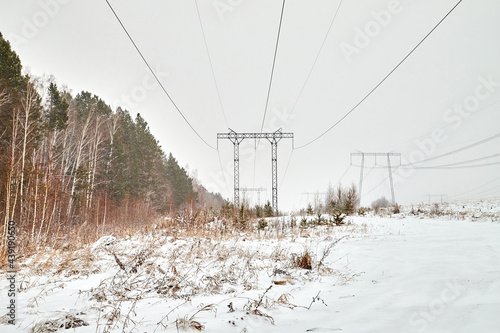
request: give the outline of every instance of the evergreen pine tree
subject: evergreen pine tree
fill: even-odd
[[[48,130],[52,131],[57,130],[62,130],[67,127],[68,119],[68,109],[69,105],[67,101],[63,98],[57,88],[57,85],[54,83],[50,83],[48,90],[49,94],[49,108],[47,114],[47,124]]]
[[[264,214],[266,217],[270,217],[274,216],[274,212],[272,207],[269,201],[268,200],[264,207]]]
[[[166,171],[167,179],[169,183],[171,191],[170,200],[172,205],[175,209],[179,208],[181,204],[185,203],[189,195],[193,192],[192,182],[185,169],[180,167],[177,161],[170,152],[168,159],[167,158],[166,162]]]

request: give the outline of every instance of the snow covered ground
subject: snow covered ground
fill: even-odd
[[[69,329],[76,332],[169,332],[202,330],[210,332],[500,332],[500,200],[440,205],[438,213],[433,205],[414,207],[405,207],[402,214],[382,217],[370,216],[349,218],[349,225],[339,227],[289,228],[270,226],[267,231],[214,240],[192,237],[174,237],[160,233],[118,240],[108,237],[77,253],[59,252],[45,253],[25,262],[18,276],[20,280],[16,328],[0,323],[0,332],[29,331],[38,323],[36,332],[50,332],[49,327],[66,322],[68,327],[87,325]],[[1,275],[0,305],[5,309],[7,302],[5,273]],[[309,269],[305,268],[308,255],[311,260]]]

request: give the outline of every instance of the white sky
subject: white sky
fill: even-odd
[[[301,149],[294,149],[288,171],[279,191],[279,204],[282,211],[306,206],[306,192],[324,192],[329,184],[335,185],[350,164],[350,152],[400,152],[404,159],[436,156],[500,133],[500,19],[500,2],[493,0],[465,0],[390,77],[346,119],[319,140]],[[330,127],[373,89],[444,16],[458,0],[364,0],[344,0],[305,88],[287,123],[287,117],[296,102],[339,4],[339,0],[287,0],[285,8],[273,82],[264,129],[271,132],[280,127],[295,134],[295,148],[306,144]],[[189,167],[211,191],[218,191],[232,200],[232,144],[228,141],[218,142],[227,186],[224,182],[216,151],[207,147],[190,129],[152,78],[146,67],[103,0],[67,0],[23,1],[0,0],[0,31],[8,39],[26,67],[35,75],[52,74],[60,85],[67,85],[75,94],[84,89],[96,94],[115,107],[121,104],[133,114],[141,113],[166,152],[172,152],[182,165]],[[111,4],[172,97],[189,121],[210,145],[217,146],[216,134],[227,130],[207,56],[194,1],[122,1],[112,0]],[[237,132],[259,132],[263,117],[282,2],[277,0],[197,0],[228,126]],[[486,167],[462,169],[418,170],[395,176],[396,201],[406,204],[422,202],[426,194],[477,196],[498,194],[500,164]],[[242,187],[264,187],[263,200],[271,197],[271,155],[269,143],[261,141],[254,166],[254,141],[244,141],[241,146],[240,183]],[[390,199],[389,180],[372,190],[387,177],[387,169],[373,168],[376,159],[366,157],[362,204],[368,205],[383,194]],[[429,162],[425,165],[449,164],[499,153],[500,138],[468,150]],[[279,145],[278,177],[281,183],[292,149],[291,141],[283,140]],[[359,183],[359,167],[351,166],[342,180],[342,184]],[[440,142],[428,145],[435,128],[443,128]],[[358,51],[348,57],[343,50],[349,45]],[[499,157],[475,162],[479,164],[498,162]],[[370,36],[363,40],[359,35],[360,30],[368,30]],[[465,104],[462,116],[452,108]],[[376,158],[377,165],[386,165],[386,158]],[[417,142],[427,142],[421,149]],[[472,191],[490,181],[497,181]]]

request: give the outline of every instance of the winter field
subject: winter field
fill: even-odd
[[[460,202],[403,207],[400,214],[379,213],[347,218],[347,223],[341,226],[313,225],[316,216],[309,217],[306,224],[301,216],[269,219],[267,227],[243,233],[229,232],[219,220],[204,226],[204,231],[190,232],[190,228],[175,230],[168,226],[169,221],[159,224],[154,232],[117,239],[112,236],[103,237],[97,242],[78,251],[52,251],[48,249],[18,262],[17,326],[7,325],[8,316],[0,317],[0,332],[64,332],[67,327],[69,332],[179,332],[186,331],[231,332],[500,332],[500,198],[470,202]],[[6,274],[2,271],[0,303],[4,313],[8,303]]]

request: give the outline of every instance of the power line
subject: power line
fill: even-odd
[[[491,197],[495,196],[500,193],[500,187],[493,192],[486,194],[481,195],[480,197],[484,198],[485,197]]]
[[[474,159],[447,164],[421,167],[416,167],[411,164],[407,164],[401,165],[402,168],[407,169],[445,169],[450,168],[464,164],[480,161],[500,156],[500,152],[495,154],[486,156]],[[475,165],[465,166],[460,167],[462,168],[474,167],[481,166],[494,165],[499,163],[493,162],[495,163],[490,163]],[[373,167],[380,169],[387,168],[387,165],[378,165],[380,166]],[[353,166],[362,168],[362,166],[354,164],[351,165]]]
[[[367,192],[366,191],[365,196],[371,193],[372,192],[385,182],[389,177],[390,176],[386,176],[381,182],[376,185],[371,189]]]
[[[415,169],[436,169],[453,167],[459,165],[475,162],[484,160],[489,159],[500,156],[500,153],[496,153],[498,154],[495,154],[479,158],[453,163],[442,165],[431,166],[421,167],[412,167]],[[466,167],[470,167],[468,166],[463,166]]]
[[[478,193],[468,196],[467,196],[464,198],[458,200],[463,200],[467,198],[477,197],[480,196],[484,196],[485,194],[488,196],[492,195],[492,194],[496,193],[497,189],[500,189],[500,185],[497,185],[493,187],[482,191]],[[489,192],[494,191],[491,193]],[[487,193],[489,194],[486,194]]]
[[[281,189],[282,183],[283,183],[289,168],[291,160],[293,155],[294,150],[293,148],[290,154],[289,159],[287,163],[286,168],[280,183],[279,188],[280,189]]]
[[[444,166],[438,167],[413,167],[413,169],[464,169],[482,167],[497,165],[500,165],[500,162],[491,162],[493,163],[488,163],[472,165],[464,166],[456,166],[442,167]]]
[[[227,192],[228,192],[228,196],[230,196],[230,192],[231,193],[229,189],[228,183],[227,183],[223,167],[221,159],[219,150],[218,149],[216,150],[218,157],[219,163],[221,170],[221,171],[226,188]]]
[[[442,154],[429,158],[419,161],[412,163],[404,164],[401,166],[411,166],[440,158],[454,154],[480,145],[498,138],[500,137],[500,133],[497,133],[497,134],[468,145],[451,151],[446,153]]]
[[[274,74],[274,72],[278,49],[282,23],[285,4],[285,0],[283,0],[280,17],[280,20],[278,28],[277,37],[273,59],[269,85],[267,94],[265,107],[260,131],[262,134],[264,125],[267,112],[270,95]],[[256,163],[257,148],[260,143],[260,139],[256,141],[254,156],[254,160],[253,183],[252,187],[255,187]]]
[[[436,170],[443,169],[464,169],[480,167],[491,166],[496,165],[500,165],[500,162],[493,162],[489,163],[479,164],[464,166],[451,166],[456,164],[450,164],[450,166],[438,166],[422,167],[400,166],[403,169],[413,169],[422,170],[427,169],[432,170],[432,169]],[[385,169],[388,167],[386,166],[378,166],[377,169]],[[363,166],[354,164],[352,166],[358,167],[360,168]],[[456,163],[458,164],[462,164],[463,162],[461,163]]]
[[[335,127],[346,118],[362,104],[378,87],[382,85],[389,76],[398,69],[403,62],[429,37],[437,28],[454,10],[463,0],[459,0],[451,10],[441,19],[423,39],[402,59],[382,80],[371,90],[350,110],[345,114],[335,123],[325,131],[315,138],[307,143],[303,145],[296,148],[296,149],[300,149],[305,147],[311,144],[319,139],[325,135]]]
[[[263,130],[264,124],[267,112],[270,94],[273,80],[275,65],[276,60],[281,30],[283,16],[285,4],[285,0],[283,0],[279,24],[275,49],[273,60],[269,85],[267,95],[264,113],[260,131],[261,133]]]
[[[454,198],[462,197],[463,196],[480,189],[488,185],[490,185],[499,180],[500,178],[500,177],[498,177],[485,183],[479,186],[462,193],[457,195],[451,196]]]
[[[365,196],[372,192],[381,185],[388,179],[389,179],[390,176],[386,176],[383,180],[374,187],[367,192],[366,191]],[[393,172],[396,172],[400,167],[401,166],[397,166],[397,168],[396,166]]]
[[[492,194],[497,192],[498,190],[499,188],[500,190],[500,185],[496,185],[498,186],[495,186],[491,188],[480,192],[474,195],[474,196],[478,196],[483,195],[486,193],[489,193],[486,195],[492,195]],[[495,192],[490,192],[493,191]]]
[[[424,137],[429,137],[430,133],[426,133],[412,139],[396,144],[397,145],[392,144],[392,145],[380,150],[388,150],[386,149],[397,147],[408,143],[412,143],[419,139],[426,138]],[[489,108],[494,105],[500,103],[500,100],[497,100],[475,111],[474,110],[474,115]],[[454,124],[452,123],[448,123],[448,124],[435,128],[436,129],[445,129],[452,126]]]
[[[344,0],[341,0],[338,6],[325,36],[316,56],[304,83],[294,104],[286,120],[283,125],[283,126],[287,124],[297,105],[309,80],[314,68],[325,44],[327,40],[334,22],[337,16],[343,1]]]
[[[220,93],[215,74],[207,42],[201,17],[198,5],[197,0],[195,0],[195,3],[198,17],[202,33],[206,51],[210,66],[212,74],[213,79],[221,108],[227,128],[229,128],[229,125],[227,119],[225,110],[222,101]]]
[[[351,167],[353,165],[351,164],[350,164],[342,175],[338,181],[335,186],[336,188],[341,182],[341,181],[347,173]]]
[[[363,178],[362,180],[364,181],[368,176],[375,168],[375,165],[373,165]]]
[[[191,129],[206,145],[212,149],[216,150],[217,149],[202,138],[202,137],[191,124],[184,115],[179,108],[165,88],[142,53],[129,33],[122,22],[117,14],[108,0],[105,0],[107,4],[117,20],[124,31],[146,65],[161,88],[172,104],[181,116]]]

